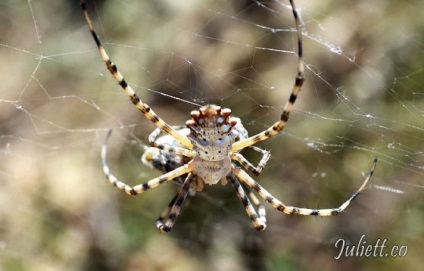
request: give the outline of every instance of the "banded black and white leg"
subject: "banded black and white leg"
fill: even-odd
[[[290,215],[297,214],[295,215],[316,216],[335,216],[344,211],[355,199],[365,187],[372,176],[376,167],[377,159],[376,157],[368,175],[358,190],[349,198],[337,208],[323,209],[314,209],[304,208],[292,206],[288,206],[283,203],[277,199],[264,188],[260,185],[244,171],[241,169],[233,166],[232,171],[237,178],[256,192],[256,193],[277,210]]]
[[[179,215],[181,214],[182,206],[189,192],[190,188],[194,175],[191,173],[189,173],[181,188],[179,192],[173,199],[169,204],[167,208],[162,212],[160,216],[156,221],[156,226],[161,232],[166,233],[170,231],[174,225]]]
[[[247,160],[244,156],[237,152],[231,154],[231,159],[238,162],[239,164],[247,170],[251,172],[256,176],[258,176],[262,171],[266,165],[271,155],[270,151],[267,151],[255,146],[250,146],[246,148],[249,148],[253,150],[262,154],[262,158],[261,159],[256,166],[255,166]]]
[[[300,27],[300,22],[299,15],[294,4],[293,0],[290,0],[290,4],[292,8],[292,12],[294,17],[297,36],[298,61],[297,68],[297,75],[296,75],[290,96],[283,109],[280,119],[267,129],[264,131],[245,139],[235,142],[232,146],[232,152],[238,151],[252,145],[256,144],[261,141],[263,141],[280,133],[284,128],[289,119],[290,114],[293,106],[297,98],[302,86],[305,79],[304,73],[303,50],[302,37],[302,33]]]
[[[146,191],[154,188],[166,182],[172,181],[174,179],[180,176],[188,173],[193,170],[192,161],[179,167],[156,178],[152,179],[145,183],[140,184],[133,186],[131,186],[120,180],[112,173],[107,163],[107,142],[110,136],[112,131],[110,129],[102,146],[101,156],[103,171],[108,181],[122,191],[129,195],[135,195],[140,194]]]
[[[157,148],[160,150],[166,151],[172,154],[180,155],[191,158],[195,155],[195,151],[185,149],[181,147],[179,143],[176,139],[169,135],[168,134],[169,138],[164,134],[161,128],[156,128],[149,136],[148,141],[149,139],[149,146]],[[182,133],[185,129],[189,130],[186,126],[181,125],[177,126],[170,126],[175,130],[185,136],[187,136]]]
[[[191,150],[193,146],[189,139],[179,133],[168,124],[153,111],[148,104],[144,103],[138,96],[132,88],[127,82],[119,70],[116,64],[113,63],[102,44],[95,30],[90,17],[84,0],[80,0],[81,5],[86,22],[99,51],[104,62],[107,68],[113,77],[125,92],[135,106],[137,108],[141,111],[146,118],[152,122],[159,128],[165,132],[171,135],[183,146]]]
[[[248,216],[250,219],[255,229],[259,231],[265,230],[266,226],[265,209],[261,207],[260,203],[256,197],[252,198],[255,200],[255,205],[258,207],[259,215],[250,201],[237,177],[232,173],[227,176],[227,180],[229,180],[233,186],[235,190],[238,197],[242,203]]]
[[[266,211],[265,207],[260,201],[257,196],[253,193],[253,190],[249,187],[248,187],[243,183],[241,183],[242,186],[245,191],[247,191],[247,193],[252,203],[256,209],[257,213],[258,213],[259,217],[264,224],[266,224]]]

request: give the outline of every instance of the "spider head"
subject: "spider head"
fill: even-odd
[[[197,155],[203,160],[208,161],[220,161],[228,157],[233,143],[234,143],[239,136],[239,132],[233,128],[237,123],[239,119],[231,117],[231,110],[227,108],[221,109],[221,106],[211,105],[207,105],[191,112],[192,119],[186,122],[186,126],[190,129],[190,133],[188,136],[192,142]]]

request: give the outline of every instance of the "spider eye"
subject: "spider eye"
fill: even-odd
[[[223,143],[224,142],[223,138],[218,138],[217,141],[218,146],[219,145]]]

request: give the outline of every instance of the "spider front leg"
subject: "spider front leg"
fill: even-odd
[[[153,111],[148,104],[144,103],[128,83],[118,68],[116,64],[114,64],[102,44],[99,37],[96,32],[88,12],[86,4],[84,0],[80,0],[81,7],[88,27],[90,31],[102,58],[112,76],[124,91],[134,105],[146,118],[152,122],[159,128],[168,134],[173,136],[181,145],[189,149],[192,149],[192,144],[188,138],[180,134],[168,124]]]
[[[161,232],[166,233],[170,231],[174,225],[179,215],[181,214],[182,206],[189,192],[190,188],[194,175],[191,172],[187,177],[184,183],[179,192],[173,199],[165,210],[161,213],[160,217],[156,221],[156,226]],[[167,220],[164,224],[163,220],[167,217]]]
[[[369,174],[360,187],[352,196],[337,208],[325,209],[317,209],[301,208],[293,206],[287,206],[273,196],[265,189],[255,181],[244,171],[234,166],[232,167],[232,171],[238,178],[240,180],[251,188],[259,194],[264,200],[272,205],[276,209],[286,214],[292,215],[293,214],[309,216],[333,216],[337,215],[345,210],[349,205],[359,194],[363,190],[374,173],[377,161],[375,157],[373,166],[370,170]]]
[[[179,167],[158,177],[148,181],[148,182],[131,187],[127,184],[119,180],[111,171],[107,163],[107,143],[112,131],[110,129],[102,146],[101,157],[104,174],[109,182],[120,190],[124,192],[129,195],[135,195],[143,193],[147,190],[152,189],[164,183],[172,180],[182,175],[192,171],[193,167],[191,162],[190,162]]]

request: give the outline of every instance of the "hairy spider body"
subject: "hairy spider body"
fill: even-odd
[[[294,4],[293,0],[289,0],[295,23],[297,41],[298,57],[297,72],[292,90],[281,115],[280,119],[264,131],[250,137],[239,119],[231,116],[231,110],[214,105],[207,105],[191,112],[192,119],[186,122],[186,127],[180,126],[171,126],[162,119],[145,103],[140,99],[130,85],[126,81],[117,67],[112,61],[100,41],[89,16],[84,0],[80,0],[86,22],[103,60],[111,74],[127,95],[138,110],[158,128],[150,134],[149,139],[150,146],[142,156],[142,162],[159,170],[164,174],[141,184],[131,186],[120,180],[112,173],[106,161],[107,151],[107,141],[111,133],[109,132],[102,146],[101,156],[104,174],[109,182],[128,195],[137,195],[168,182],[175,182],[182,187],[156,221],[156,227],[162,232],[170,232],[181,212],[183,203],[190,191],[201,191],[205,184],[213,185],[221,181],[222,184],[231,183],[255,229],[264,230],[266,226],[265,210],[253,192],[255,192],[264,200],[277,210],[286,214],[293,214],[309,216],[333,216],[343,212],[365,187],[372,176],[376,166],[376,157],[369,173],[357,191],[343,203],[339,207],[327,209],[311,209],[292,206],[288,206],[273,196],[253,179],[246,171],[256,176],[260,174],[270,157],[270,152],[259,148],[253,145],[270,138],[280,133],[288,122],[291,110],[298,96],[304,81],[304,70],[302,40],[299,17]],[[262,158],[256,166],[249,162],[239,151],[248,148],[262,154]],[[166,135],[160,136],[163,131]]]

